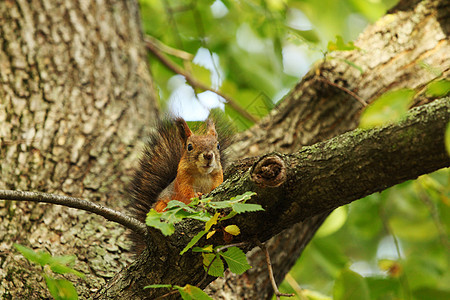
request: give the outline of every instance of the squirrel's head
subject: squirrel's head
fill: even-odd
[[[207,175],[213,172],[222,171],[222,167],[220,161],[220,147],[217,134],[214,123],[209,119],[206,123],[207,127],[206,130],[206,134],[193,134],[185,121],[182,125],[183,134],[185,135],[185,149],[180,164],[183,164],[183,168],[186,168],[201,175]]]

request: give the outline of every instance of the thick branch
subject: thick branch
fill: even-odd
[[[384,127],[368,130],[356,130],[342,135],[328,141],[307,147],[292,155],[269,154],[261,158],[249,159],[231,169],[234,174],[219,188],[212,193],[218,201],[251,190],[258,193],[252,200],[262,205],[266,211],[236,216],[232,221],[241,228],[242,233],[235,241],[250,240],[255,237],[263,242],[294,224],[325,213],[335,208],[396,184],[450,165],[450,159],[445,149],[444,136],[445,128],[450,118],[450,100],[446,98],[412,110],[402,122]],[[106,291],[113,292],[114,298],[141,298],[157,296],[165,291],[153,290],[141,290],[144,285],[158,283],[167,283],[183,285],[187,283],[194,284],[202,280],[203,268],[200,257],[190,253],[181,256],[177,255],[184,246],[202,227],[200,223],[189,221],[180,224],[175,234],[165,239],[157,232],[152,231],[148,247],[134,263],[115,277],[96,297],[103,299],[108,299]],[[216,237],[216,243],[224,243]]]

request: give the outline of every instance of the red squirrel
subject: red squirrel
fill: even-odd
[[[210,120],[206,120],[206,132],[202,134],[194,134],[183,119],[177,117],[176,119],[163,121],[157,126],[155,131],[150,135],[138,168],[135,172],[130,188],[132,213],[138,220],[145,222],[146,215],[152,207],[159,212],[163,212],[170,200],[177,200],[188,204],[191,198],[210,192],[223,182],[223,171],[222,167],[223,161],[222,149],[218,137],[214,123]],[[131,237],[134,242],[134,250],[139,253],[145,246],[141,236],[131,232]]]

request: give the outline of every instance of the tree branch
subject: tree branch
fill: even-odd
[[[316,216],[320,216],[335,208],[399,183],[450,165],[450,159],[444,147],[444,132],[450,117],[450,104],[449,97],[412,110],[400,123],[369,130],[354,130],[325,142],[303,148],[293,155],[283,155],[275,153],[240,162],[231,169],[233,173],[225,183],[211,193],[218,202],[250,190],[258,193],[250,201],[259,203],[265,208],[264,212],[250,213],[235,216],[232,221],[241,228],[241,234],[234,242],[249,241],[256,237],[262,242],[300,221],[306,221]],[[196,284],[202,280],[203,266],[200,258],[191,252],[179,256],[179,252],[195,234],[203,228],[201,223],[189,220],[179,224],[175,233],[169,237],[163,237],[157,230],[151,230],[147,249],[127,268],[110,281],[97,295],[98,299],[122,298],[134,297],[141,298],[158,296],[161,291],[146,291],[142,289],[145,285],[157,283],[168,283],[182,285],[187,283]],[[212,237],[215,244],[223,244],[219,237]]]
[[[103,217],[110,221],[116,222],[143,235],[144,238],[147,234],[147,227],[145,224],[134,218],[112,209],[89,201],[73,197],[39,192],[16,191],[8,190],[0,190],[0,199],[4,200],[23,201],[27,201],[56,204],[79,209],[94,213]]]

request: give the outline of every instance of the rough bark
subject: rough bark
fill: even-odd
[[[133,1],[108,1],[35,0],[31,1],[0,1],[0,147],[1,169],[0,188],[7,189],[52,192],[87,198],[114,208],[123,207],[125,176],[136,158],[131,155],[135,145],[142,139],[143,129],[156,115],[156,104],[152,90],[152,81],[148,71],[147,56],[143,43],[137,3]],[[75,281],[81,298],[87,298],[94,289],[102,285],[127,263],[127,243],[123,229],[89,213],[52,205],[0,201],[0,298],[25,299],[50,298],[39,269],[26,262],[11,245],[15,242],[57,255],[74,254],[78,256],[77,269],[87,274],[86,280],[69,277]]]
[[[422,92],[425,85],[441,73],[441,77],[448,78],[450,71],[450,46],[448,37],[450,30],[450,4],[446,1],[402,1],[390,13],[363,31],[354,44],[363,50],[332,54],[330,58],[314,67],[273,111],[257,125],[237,137],[233,153],[239,158],[264,154],[271,151],[291,153],[306,145],[311,145],[356,128],[363,105],[348,93],[325,82],[322,78],[345,88],[355,93],[369,104],[384,92],[406,87]],[[268,278],[263,254],[256,250],[247,255],[253,268],[240,277],[230,273],[211,284],[208,288],[214,299],[233,299],[237,297],[244,299],[270,299],[273,292]],[[324,214],[295,225],[268,242],[268,247],[271,257],[277,282],[281,282],[328,214]],[[427,101],[420,94],[416,99],[416,106]],[[343,60],[350,61],[362,69],[362,73]]]
[[[270,154],[232,165],[228,179],[220,187],[211,193],[215,201],[225,200],[248,191],[257,192],[250,201],[259,204],[266,210],[262,212],[240,214],[221,225],[237,224],[241,230],[241,234],[235,238],[233,242],[251,241],[255,238],[263,242],[299,222],[324,213],[373,193],[402,182],[450,165],[450,157],[445,148],[444,142],[445,130],[450,119],[450,98],[444,98],[412,110],[401,123],[370,130],[355,130],[318,144],[304,147],[299,151],[290,155]],[[166,237],[156,230],[150,230],[150,237],[148,248],[128,267],[121,272],[102,289],[95,299],[153,299],[166,293],[163,289],[142,289],[148,284],[158,284],[197,285],[204,276],[204,267],[199,253],[188,252],[180,257],[179,253],[198,232],[204,229],[204,223],[190,220],[180,223],[174,235]],[[215,235],[210,240],[200,239],[199,246],[212,243],[215,246],[226,244],[222,237]]]

